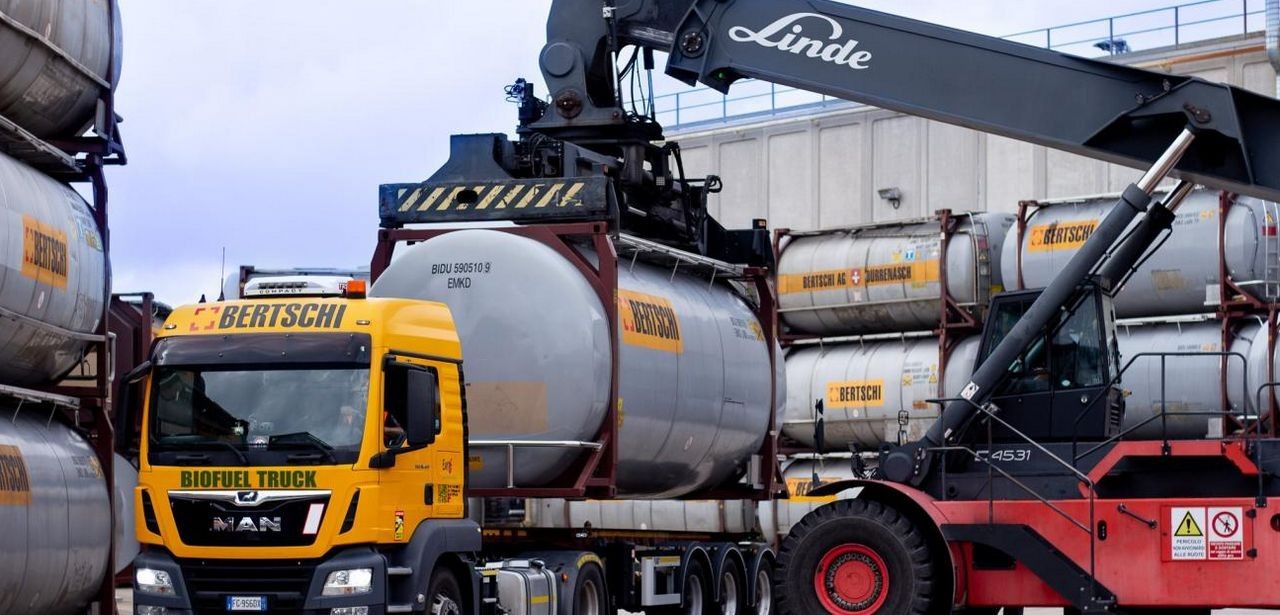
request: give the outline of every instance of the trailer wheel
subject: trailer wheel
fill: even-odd
[[[756,574],[755,595],[754,605],[756,615],[773,615],[773,601],[774,571],[771,563],[765,561],[760,564]]]
[[[745,573],[735,561],[727,561],[723,567],[720,580],[720,593],[718,602],[721,615],[743,615],[748,612],[747,597],[747,589]]]
[[[460,586],[453,573],[445,567],[438,567],[433,573],[428,586],[428,612],[432,615],[462,615],[462,602]]]
[[[685,575],[681,605],[674,607],[668,607],[658,611],[663,615],[709,615],[712,611],[714,604],[712,600],[710,577],[703,562],[695,557],[689,560]]]
[[[606,611],[608,603],[602,572],[596,564],[587,564],[578,571],[574,594],[573,614],[578,615],[603,615]]]
[[[924,536],[907,517],[880,502],[854,499],[836,502],[811,512],[794,527],[783,543],[779,557],[780,578],[776,587],[780,612],[789,615],[805,615],[824,612],[839,615],[907,614],[923,615],[929,610],[933,583],[929,549]]]

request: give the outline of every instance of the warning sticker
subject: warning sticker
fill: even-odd
[[[1244,560],[1244,551],[1243,509],[1239,507],[1182,507],[1170,509],[1169,559],[1175,561]]]
[[[1244,560],[1242,508],[1207,508],[1206,517],[1209,521],[1208,540],[1208,560]]]
[[[1170,558],[1174,560],[1206,560],[1208,551],[1206,537],[1203,529],[1205,525],[1205,508],[1171,508],[1171,526],[1174,528],[1170,538],[1171,544]]]

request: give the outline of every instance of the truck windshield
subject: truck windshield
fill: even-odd
[[[369,400],[369,364],[337,356],[300,352],[293,341],[293,355],[275,363],[239,362],[236,346],[250,341],[223,338],[211,357],[173,338],[157,350],[162,362],[152,373],[149,432],[153,463],[256,465],[288,463],[351,463],[359,452]],[[255,354],[262,352],[262,344],[274,341],[260,336],[251,351]],[[170,364],[174,358],[194,364]],[[339,342],[350,347],[349,340]]]

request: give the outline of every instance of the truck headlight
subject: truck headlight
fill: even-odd
[[[138,568],[135,572],[135,582],[140,592],[144,593],[160,595],[174,595],[174,586],[168,571],[146,568]]]
[[[372,592],[372,568],[358,568],[333,571],[328,574],[322,591],[322,596],[344,596],[366,594]]]

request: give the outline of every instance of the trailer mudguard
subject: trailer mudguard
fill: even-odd
[[[417,604],[416,594],[425,590],[438,561],[445,554],[469,555],[480,552],[482,545],[480,526],[470,519],[427,519],[416,527],[410,540],[402,549],[389,552],[388,559],[391,566],[412,568],[408,583],[391,585],[388,604]],[[471,574],[457,579],[468,594],[471,601],[476,603],[472,608],[478,608],[477,591],[472,587]]]
[[[757,607],[755,600],[758,595],[757,591],[758,575],[763,566],[771,569],[769,578],[774,580],[776,572],[776,555],[772,548],[762,545],[750,558],[747,569],[747,590],[751,607]]]
[[[725,566],[729,564],[730,560],[738,565],[743,575],[744,591],[750,587],[749,580],[745,578],[748,573],[744,557],[736,545],[729,543],[712,544],[712,551],[708,554],[711,559],[710,574],[712,575],[711,584],[712,590],[717,597],[722,591],[722,576]]]
[[[964,571],[956,565],[956,556],[941,529],[948,521],[942,511],[938,509],[933,498],[923,492],[903,484],[876,480],[850,479],[825,484],[811,490],[807,495],[811,497],[834,496],[849,490],[858,490],[854,498],[875,500],[890,506],[908,517],[927,537],[940,573],[944,567],[951,574],[940,574],[939,578],[950,584],[940,595],[945,595],[948,591],[953,597],[953,604],[960,604],[960,576]]]

